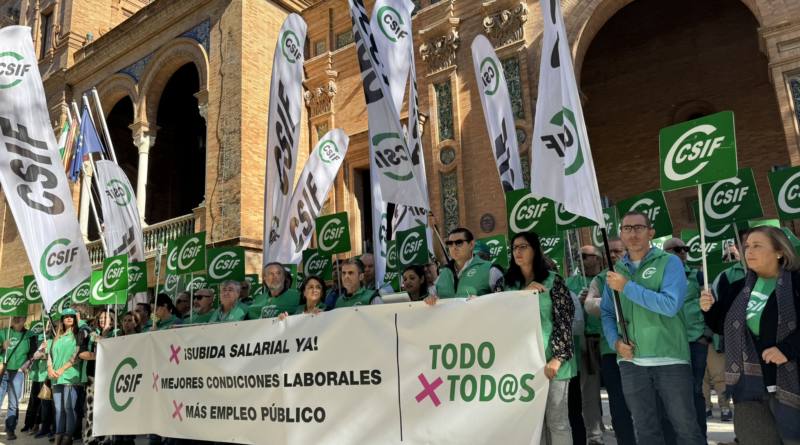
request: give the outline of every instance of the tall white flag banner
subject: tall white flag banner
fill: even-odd
[[[503,69],[492,45],[486,37],[479,34],[474,39],[471,47],[474,69],[479,88],[482,106],[491,144],[490,144],[496,163],[502,187],[504,192],[522,189],[524,185],[516,133],[515,120],[511,106],[511,102]]]
[[[299,15],[292,13],[285,20],[279,32],[279,38],[275,48],[270,89],[270,96],[264,204],[264,229],[263,264],[278,260],[279,252],[271,248],[285,231],[286,219],[290,211],[289,203],[297,164],[297,154],[301,120],[303,67],[304,59],[303,50],[307,29],[306,23]]]
[[[108,250],[106,256],[114,256],[127,253],[130,261],[144,261],[144,249],[142,232],[135,194],[127,177],[122,169],[112,161],[108,160],[95,161],[95,177],[100,196],[103,219],[103,237]]]
[[[58,300],[84,281],[91,273],[91,264],[80,230],[59,151],[51,125],[43,86],[29,27],[11,26],[0,29],[0,105],[0,184],[13,215],[47,310]]]
[[[388,226],[387,203],[383,200],[378,176],[379,171],[375,163],[376,162],[374,153],[370,150],[370,175],[372,195],[372,233],[374,265],[375,288],[380,289],[384,282],[384,278],[386,271],[388,250],[387,238]]]
[[[382,63],[383,57],[371,31],[369,17],[366,13],[362,0],[348,0],[352,18],[354,38],[357,50],[369,120],[369,134],[371,150],[375,152],[375,165],[379,172],[378,176],[383,198],[387,202],[427,208],[427,197],[420,189],[412,159],[412,154],[407,145],[405,136],[400,124],[398,110],[393,103],[386,66]]]
[[[306,163],[293,193],[285,223],[283,224],[278,242],[273,246],[275,250],[274,261],[286,264],[299,264],[302,258],[302,251],[307,248],[315,229],[315,223],[344,159],[349,143],[349,137],[340,129],[333,129],[327,133],[320,139]]]
[[[429,309],[423,302],[341,309],[320,316],[296,315],[283,321],[257,320],[182,328],[99,340],[94,405],[95,435],[129,435],[151,433],[169,437],[252,444],[277,443],[289,445],[302,444],[539,444],[549,384],[544,374],[545,359],[537,298],[529,290],[484,296],[470,303],[460,298]],[[486,320],[503,320],[503,329],[498,329]]]
[[[589,218],[602,225],[604,221],[595,171],[581,104],[575,78],[572,59],[559,0],[540,0],[544,24],[542,53],[532,145],[531,190],[537,196],[550,198],[562,204],[571,213]]]

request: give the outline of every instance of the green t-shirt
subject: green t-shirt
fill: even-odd
[[[30,369],[30,375],[31,381],[36,382],[44,382],[47,377],[47,364],[46,359],[39,359],[32,362]],[[37,347],[39,347],[44,340],[44,333],[37,335]]]
[[[6,340],[11,340],[7,349],[3,351],[2,357],[7,364],[7,369],[11,371],[16,371],[24,364],[27,359],[28,353],[30,350],[30,334],[27,330],[20,332],[13,329],[0,330],[0,345],[4,344]],[[19,346],[15,346],[20,342]]]
[[[259,295],[255,296],[252,303],[248,309],[248,318],[252,319],[267,318],[274,318],[284,312],[291,314],[300,303],[300,292],[296,289],[290,288],[276,297],[272,297],[268,291]]]
[[[760,322],[763,311],[770,296],[775,288],[777,278],[758,278],[751,292],[746,311],[747,324],[753,334],[759,337],[760,333]]]
[[[227,314],[223,313],[223,307],[221,306],[214,310],[209,320],[209,323],[231,322],[236,321],[240,321],[244,319],[247,314],[247,308],[242,304],[237,302],[236,304]]]
[[[57,370],[74,357],[75,357],[78,349],[78,345],[73,334],[70,332],[59,337],[53,342],[50,351],[53,369]],[[81,376],[79,367],[80,363],[74,363],[57,379],[56,384],[79,384]]]

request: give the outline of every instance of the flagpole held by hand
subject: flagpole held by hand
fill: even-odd
[[[619,324],[621,328],[621,334],[623,342],[629,345],[630,343],[627,330],[627,321],[625,320],[621,305],[619,294],[617,291],[612,289],[613,293],[613,297]],[[614,271],[614,266],[611,260],[611,256],[606,227],[601,226],[600,229],[602,236],[604,247],[604,251],[609,267],[609,271]]]

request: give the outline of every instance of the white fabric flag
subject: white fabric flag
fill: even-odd
[[[534,129],[532,141],[531,189],[535,195],[552,199],[563,204],[569,212],[589,218],[600,224],[604,224],[602,209],[592,156],[575,78],[571,54],[559,2],[555,0],[540,0],[544,24],[543,41]]]
[[[303,67],[304,60],[303,51],[307,28],[306,23],[299,15],[292,13],[285,20],[279,33],[279,39],[275,48],[270,89],[270,98],[264,204],[264,222],[263,265],[276,260],[280,253],[270,248],[279,240],[280,233],[288,233],[284,229],[290,209],[289,205],[297,164],[297,154],[301,123]]]
[[[126,253],[129,257],[129,261],[144,261],[144,248],[142,230],[136,201],[136,197],[129,181],[123,170],[112,161],[108,160],[95,161],[95,179],[100,195],[103,220],[103,236],[107,249],[106,256],[114,256]]]
[[[486,124],[502,187],[504,192],[521,189],[524,185],[515,126],[515,119],[512,111],[510,98],[505,77],[502,66],[489,40],[484,35],[477,35],[473,41],[471,48],[474,68],[479,90]]]
[[[0,29],[0,100],[0,184],[13,215],[41,293],[46,310],[91,275],[91,266],[87,250],[82,237],[51,123],[40,73],[29,27],[11,26]]]
[[[375,286],[376,289],[380,288],[384,282],[384,278],[386,271],[388,249],[387,240],[388,221],[387,210],[387,204],[382,198],[379,180],[377,177],[378,170],[375,164],[374,152],[370,151],[370,175],[372,194],[372,225],[373,229],[372,238],[374,249],[373,247]]]
[[[333,129],[324,135],[317,144],[305,165],[292,196],[289,206],[289,212],[277,243],[273,247],[276,252],[274,261],[286,264],[299,264],[302,257],[302,251],[307,248],[314,232],[316,220],[326,199],[345,156],[349,142],[348,136],[340,129]]]
[[[353,32],[357,50],[369,120],[369,134],[371,150],[375,152],[375,165],[379,171],[378,175],[383,198],[387,202],[427,208],[427,197],[420,188],[412,160],[412,155],[407,145],[404,133],[400,124],[398,110],[392,101],[386,65],[382,61],[382,55],[370,27],[369,18],[366,13],[362,0],[349,0],[350,9],[353,25]]]

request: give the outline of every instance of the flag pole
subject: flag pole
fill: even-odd
[[[737,245],[736,246],[739,257],[739,261],[746,270],[746,265],[745,260],[743,254],[743,248],[740,234],[739,233],[738,225],[735,221],[733,224],[734,228]]]
[[[624,343],[629,345],[630,343],[627,330],[627,321],[625,320],[618,291],[612,289],[614,302],[619,325],[620,325],[622,338]],[[610,271],[614,271],[614,266],[611,260],[611,256],[607,232],[606,228],[601,226],[600,230],[602,236],[606,258],[609,265],[608,270]]]
[[[705,224],[704,205],[701,185],[697,184],[698,200],[698,204],[700,223],[700,232],[701,252],[703,279],[703,289],[708,291],[708,273],[707,268],[706,247],[705,234],[706,228]]]
[[[87,97],[85,93],[82,97],[82,102],[83,100],[84,105],[86,105],[88,114],[90,119],[91,119],[93,124],[94,124],[94,119],[93,114],[91,111],[91,109],[88,97]],[[101,159],[105,161],[105,149],[104,147],[104,151],[100,152]],[[90,157],[90,161],[92,159],[91,155]],[[116,161],[114,158],[114,162],[116,163]],[[94,165],[93,168],[94,170]]]
[[[103,229],[100,222],[96,204],[95,205],[94,196],[91,187],[91,179],[87,185],[86,181],[82,181],[82,187],[89,187],[89,193],[87,194],[97,228],[103,251],[106,256],[110,256],[103,236]],[[87,172],[82,160],[80,160],[81,171],[83,172],[83,180],[87,177]],[[89,160],[92,167],[92,172],[96,171],[94,165],[91,153],[88,153]],[[77,113],[77,104],[73,101],[71,105],[76,113]],[[79,126],[80,124],[80,115],[76,114],[76,120]],[[88,175],[90,179],[95,175]]]
[[[96,87],[93,87],[91,91],[92,97],[93,97],[96,109],[98,112],[98,119],[101,125],[102,132],[110,154],[111,159],[118,165],[117,159],[113,145],[107,125],[105,119],[103,110]]]

